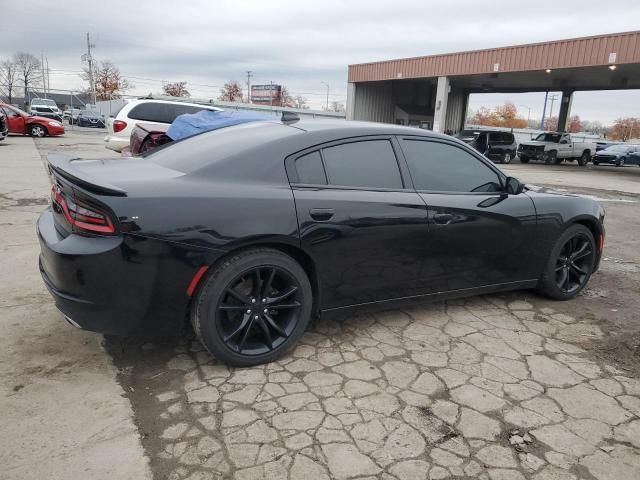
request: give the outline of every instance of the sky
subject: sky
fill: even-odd
[[[636,0],[617,0],[614,8],[609,8],[600,0],[567,0],[562,2],[542,0],[526,3],[509,0],[451,0],[438,2],[423,0],[350,0],[272,0],[268,2],[248,0],[193,0],[180,2],[161,0],[110,0],[100,7],[100,1],[66,0],[57,2],[33,0],[0,0],[3,21],[0,30],[0,60],[9,58],[17,49],[48,58],[51,89],[82,89],[86,86],[79,76],[82,67],[81,55],[86,52],[86,32],[91,32],[95,60],[112,60],[134,86],[127,94],[160,93],[163,82],[186,81],[193,97],[217,98],[221,86],[228,80],[246,81],[246,70],[252,70],[252,84],[275,82],[287,86],[291,94],[307,97],[312,108],[320,108],[325,101],[328,83],[330,100],[346,103],[347,65],[355,63],[494,47],[640,29],[640,3]],[[580,92],[575,95],[572,112],[587,120],[598,120],[606,124],[621,116],[640,116],[640,91],[620,92]],[[498,95],[473,95],[470,108],[491,107],[511,99],[525,116],[530,108],[532,117],[541,113],[544,94]]]

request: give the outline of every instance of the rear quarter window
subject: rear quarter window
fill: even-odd
[[[132,119],[137,120],[171,124],[179,115],[186,114],[191,114],[208,109],[204,107],[190,105],[174,104],[154,102],[145,102],[137,105],[129,112],[128,117]]]

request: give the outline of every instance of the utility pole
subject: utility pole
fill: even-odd
[[[548,97],[548,92],[549,91],[545,92],[545,97],[543,109],[540,126],[540,130],[544,130],[544,126],[545,120],[546,109]]]
[[[273,81],[270,81],[270,106],[271,112],[273,109]]]
[[[555,94],[550,96],[551,105],[550,108],[550,112],[549,116],[550,118],[554,115],[552,115],[553,111],[553,107],[554,103],[556,100],[558,96]]]
[[[323,81],[319,82],[325,85],[327,89],[326,96],[326,111],[330,110],[329,109],[329,96],[330,88],[329,84]]]
[[[252,75],[253,77],[252,71],[247,71],[247,103],[251,103],[251,81]]]
[[[47,92],[46,73],[44,59],[44,55],[42,51],[41,52],[41,68],[42,82],[42,86],[45,99],[46,97],[47,99]]]
[[[87,53],[82,56],[82,60],[88,63],[89,74],[90,88],[92,95],[93,104],[96,105],[96,91],[94,79],[93,66],[93,60],[91,50],[93,48],[96,46],[90,42],[90,35],[88,31],[86,35],[87,41]]]

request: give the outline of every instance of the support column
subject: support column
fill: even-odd
[[[443,133],[445,129],[448,98],[450,86],[448,77],[439,77],[437,83],[436,97],[434,113],[433,131]]]
[[[565,132],[567,127],[567,122],[569,118],[570,114],[573,96],[574,91],[563,91],[561,100],[560,109],[558,117],[558,125],[557,130],[560,132]]]
[[[347,95],[346,116],[346,120],[354,120],[355,105],[356,87],[356,83],[348,83]]]

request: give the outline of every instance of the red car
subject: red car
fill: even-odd
[[[0,103],[0,108],[4,113],[7,119],[9,134],[15,134],[30,135],[36,137],[43,137],[47,135],[53,136],[65,134],[65,129],[61,122],[48,118],[30,115],[16,107],[5,103]]]

